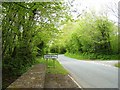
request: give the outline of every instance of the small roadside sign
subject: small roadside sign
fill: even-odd
[[[57,59],[58,57],[58,55],[51,55],[47,54],[49,55],[44,55],[44,58],[47,59]]]
[[[58,56],[59,55],[53,54],[55,55],[51,54],[48,54],[44,55],[44,57],[46,61],[47,67],[48,67],[49,60],[53,60],[53,65],[55,69],[55,61],[57,60]]]

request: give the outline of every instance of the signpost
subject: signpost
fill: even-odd
[[[47,54],[49,55],[44,55],[45,60],[46,59],[51,59],[49,58],[53,59],[57,59],[58,57],[58,55],[53,55]]]
[[[45,54],[47,55],[44,55],[45,60],[46,59],[48,65],[48,60],[51,60],[49,59],[53,60],[53,64],[55,69],[55,61],[58,57],[58,55],[49,54]]]

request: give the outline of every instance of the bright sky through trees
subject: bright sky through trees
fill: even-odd
[[[112,20],[117,23],[118,21],[118,17],[117,19],[118,13],[117,15],[118,11],[118,4],[119,0],[65,0],[68,1],[71,6],[71,11],[74,18],[76,19],[77,16],[82,14],[84,12],[89,12],[94,11],[99,15],[103,14],[107,14],[107,16],[108,16],[110,20]]]

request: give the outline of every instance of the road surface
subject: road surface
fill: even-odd
[[[58,57],[58,61],[62,64],[65,69],[67,69],[72,76],[82,88],[118,88],[118,68],[116,67],[111,66],[111,67],[101,64],[94,63],[90,61],[78,60],[64,56],[65,55],[59,55]]]

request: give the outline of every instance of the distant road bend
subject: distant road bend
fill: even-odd
[[[63,55],[59,55],[58,57],[58,61],[63,65],[63,67],[67,69],[72,76],[82,88],[118,88],[118,68],[114,67],[110,67],[99,64],[93,63],[89,61],[79,60],[74,59],[67,57]]]

